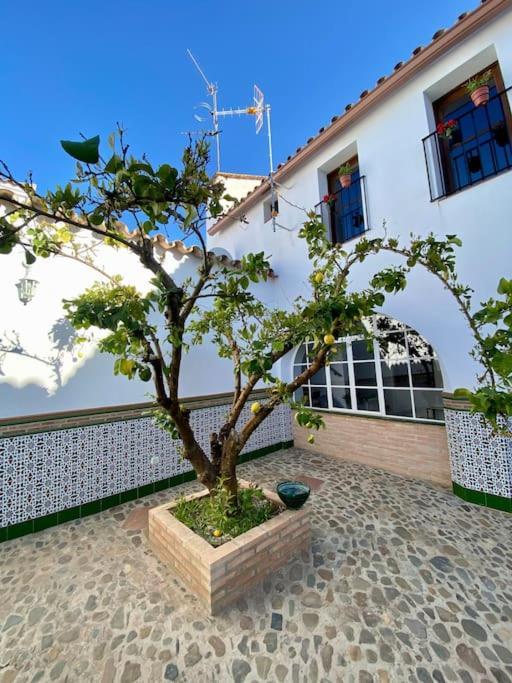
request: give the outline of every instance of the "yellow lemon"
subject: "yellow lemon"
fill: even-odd
[[[313,434],[309,434],[307,439],[308,443],[313,444],[315,442],[315,438]]]
[[[256,401],[257,402],[253,402],[251,406],[251,412],[256,415],[261,409],[261,405],[260,403]]]
[[[324,337],[324,343],[327,345],[331,345],[335,344],[335,337],[331,334],[326,334]]]
[[[324,278],[324,273],[321,271],[319,271],[315,273],[314,277],[314,281],[316,284],[320,284],[323,282]]]
[[[213,532],[213,536],[217,538],[221,536],[222,536],[222,531],[219,529],[215,529]]]

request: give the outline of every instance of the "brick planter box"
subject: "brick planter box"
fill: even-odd
[[[308,549],[310,544],[309,512],[307,507],[296,510],[285,510],[261,525],[216,548],[176,519],[170,512],[177,502],[155,507],[149,513],[149,537],[152,548],[162,561],[172,568],[191,592],[195,594],[211,614],[215,614],[244,595],[265,577],[286,563],[299,551]],[[282,505],[277,495],[263,488],[264,495],[270,500]],[[199,498],[209,494],[205,491],[190,495],[187,499]],[[240,481],[240,486],[248,487],[248,482]]]

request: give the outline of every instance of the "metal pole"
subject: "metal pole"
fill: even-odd
[[[216,141],[217,163],[217,172],[220,172],[220,134],[218,125],[217,104],[217,89],[215,86],[212,92],[213,104],[213,123]]]
[[[270,113],[271,107],[267,104],[265,107],[266,111],[268,144],[269,152],[270,178],[271,200],[272,224],[273,232],[276,232],[276,220],[274,206],[275,208],[275,188],[273,174],[273,162],[272,145],[271,122]]]
[[[273,171],[273,164],[272,145],[271,122],[270,115],[271,107],[267,103],[266,107],[267,123],[267,131],[268,137],[269,153],[270,173],[272,177]]]

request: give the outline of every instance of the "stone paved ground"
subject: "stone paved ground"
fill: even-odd
[[[242,466],[243,476],[271,486],[279,479],[307,474],[320,480],[312,497],[313,544],[311,553],[293,561],[220,618],[209,618],[151,553],[142,527],[146,518],[141,508],[198,488],[195,483],[115,508],[107,512],[0,545],[0,679],[3,683],[29,681],[107,682],[112,681],[267,681],[389,683],[408,681],[512,682],[512,515],[468,505],[446,491],[369,468],[291,449]]]

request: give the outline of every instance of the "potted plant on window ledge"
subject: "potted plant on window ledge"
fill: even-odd
[[[349,163],[344,163],[338,170],[338,174],[340,183],[342,188],[347,188],[351,186],[352,180],[352,174],[354,171],[354,166]]]
[[[488,103],[490,95],[489,88],[489,82],[492,76],[492,72],[489,70],[484,73],[468,80],[466,84],[466,89],[476,107],[484,106]]]

